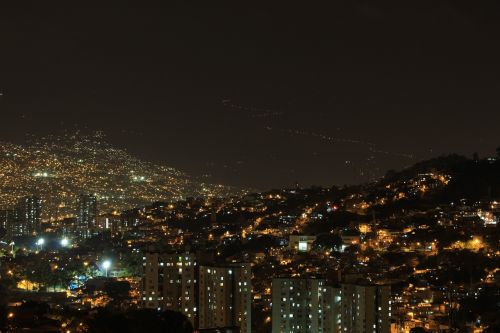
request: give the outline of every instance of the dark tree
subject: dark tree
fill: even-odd
[[[104,290],[107,294],[109,297],[113,298],[114,301],[121,301],[125,300],[129,298],[129,294],[131,287],[130,288],[130,283],[126,281],[110,281],[105,284]]]
[[[7,307],[2,305],[0,305],[0,331],[2,331],[6,328],[7,324],[7,318],[8,314]]]
[[[171,311],[159,312],[152,310],[134,310],[123,313],[115,313],[108,310],[100,310],[93,318],[88,321],[88,331],[95,333],[140,333],[144,332],[153,333],[193,333],[193,328],[187,317],[180,313]]]
[[[319,250],[326,250],[324,249],[333,250],[338,250],[342,244],[342,240],[340,236],[328,233],[329,234],[324,234],[318,235],[314,243],[314,247]]]
[[[427,333],[427,332],[424,328],[420,327],[414,327],[416,328],[412,328],[410,331],[410,333]]]

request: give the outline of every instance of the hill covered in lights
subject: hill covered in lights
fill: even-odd
[[[226,186],[203,183],[176,169],[144,161],[132,156],[123,149],[117,149],[107,142],[103,134],[83,135],[78,133],[59,136],[51,136],[32,139],[27,145],[17,145],[10,143],[0,142],[0,208],[11,208],[21,196],[36,194],[44,200],[44,218],[59,218],[73,214],[75,199],[78,194],[89,193],[97,195],[101,212],[116,210],[120,211],[128,208],[140,206],[156,201],[177,200],[186,197],[215,197],[231,195],[235,189]]]

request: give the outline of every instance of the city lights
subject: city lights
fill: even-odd
[[[359,1],[267,2],[263,5],[252,1],[197,2],[105,3],[66,1],[3,1],[0,7],[0,239],[0,332],[121,333],[163,332],[176,333],[500,333],[500,0],[470,1]]]

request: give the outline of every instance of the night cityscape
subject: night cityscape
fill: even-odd
[[[343,0],[324,3],[218,1],[209,3],[155,1],[133,2],[4,1],[0,3],[0,318],[0,333],[35,332],[79,333],[491,333],[500,331],[500,2],[492,0],[373,1]]]

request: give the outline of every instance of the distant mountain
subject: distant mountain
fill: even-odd
[[[44,202],[44,217],[59,218],[73,214],[76,195],[84,193],[97,194],[100,211],[119,210],[145,205],[155,201],[177,200],[186,197],[227,196],[238,192],[232,187],[204,183],[176,169],[144,161],[132,156],[123,149],[118,149],[109,144],[102,133],[87,135],[77,133],[58,136],[51,136],[40,138],[33,138],[27,145],[17,145],[0,141],[0,207],[12,207],[20,197],[34,194],[40,196]]]

